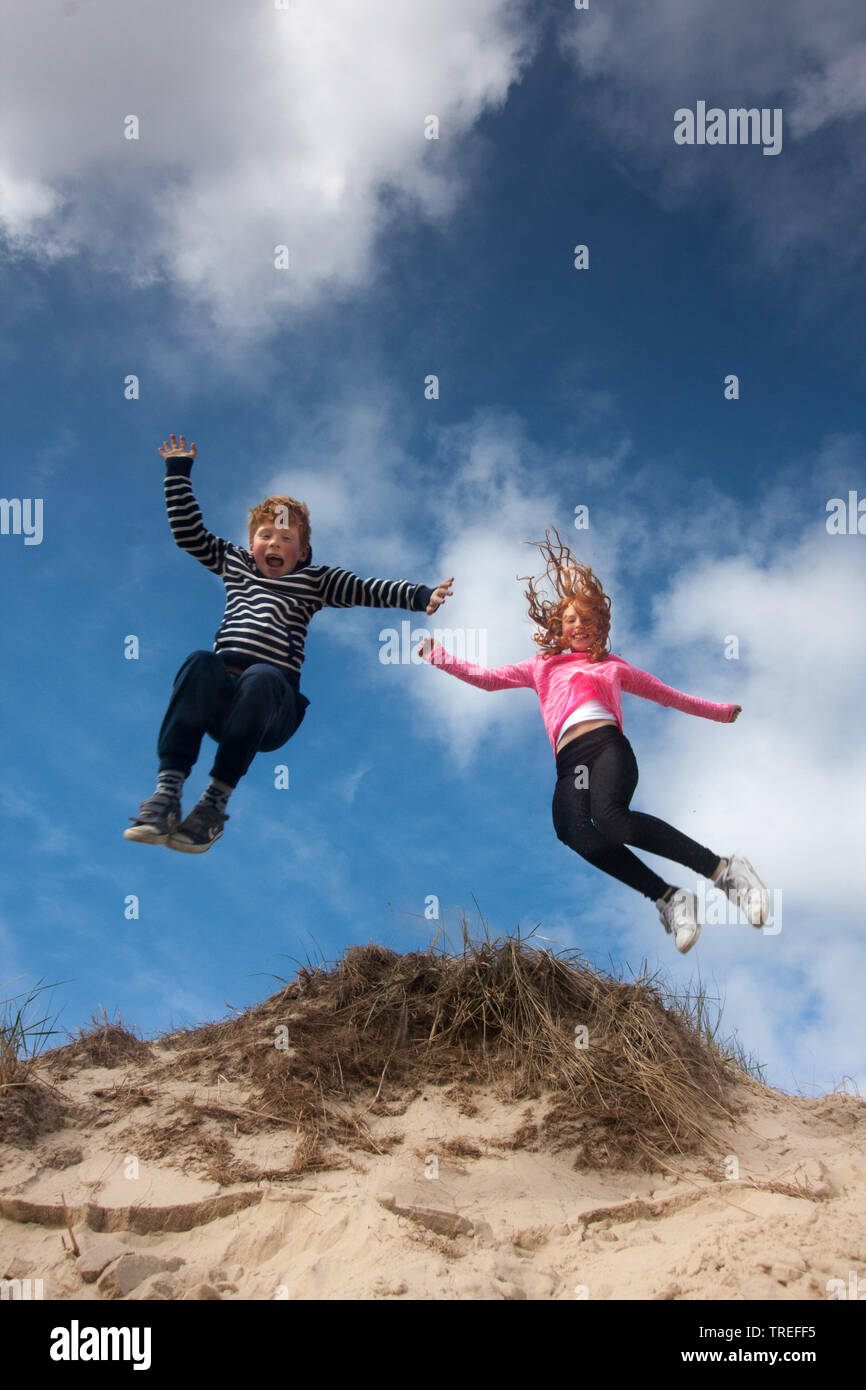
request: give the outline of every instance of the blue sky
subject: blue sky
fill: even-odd
[[[305,958],[335,960],[347,944],[376,940],[401,951],[423,947],[440,926],[456,942],[462,911],[495,933],[532,930],[604,967],[662,969],[677,989],[699,980],[725,1003],[723,1022],[782,1089],[812,1094],[866,1080],[859,1006],[866,961],[859,868],[863,830],[866,536],[827,533],[828,500],[865,490],[863,224],[866,20],[855,3],[746,5],[668,0],[643,16],[622,0],[584,10],[486,0],[420,0],[404,13],[372,0],[252,11],[222,3],[136,6],[101,1],[36,10],[17,2],[0,85],[0,346],[4,399],[3,497],[43,499],[42,542],[0,534],[5,623],[0,972],[4,996],[50,981],[59,1028],[74,1029],[102,1007],[145,1032],[202,1022],[265,996]],[[481,693],[425,666],[381,662],[382,633],[410,615],[384,610],[329,611],[312,620],[301,687],[312,704],[296,740],[257,759],[231,799],[225,837],[199,858],[125,842],[121,832],[155,784],[155,740],[176,671],[191,650],[210,647],[224,606],[222,584],[174,545],[165,515],[159,445],[173,430],[198,443],[192,484],[210,530],[244,545],[247,509],[274,491],[301,497],[311,506],[313,558],[367,575],[435,583],[454,573],[455,594],[428,626],[484,630],[489,666],[533,653],[520,576],[541,568],[527,543],[555,524],[612,595],[612,649],[679,689],[744,706],[738,723],[726,727],[624,696],[624,721],[642,772],[633,805],[669,820],[722,854],[745,853],[777,896],[783,929],[765,936],[742,923],[707,924],[697,948],[681,959],[648,902],[559,844],[551,825],[554,761],[532,692]],[[674,110],[698,103],[783,110],[783,150],[674,144]],[[214,747],[207,739],[183,800],[189,809],[205,785]],[[689,873],[646,855],[659,872],[696,890]],[[290,789],[274,788],[277,763],[290,766]],[[139,637],[140,659],[124,660],[126,634]],[[277,244],[290,247],[289,270],[273,268]],[[589,269],[573,268],[575,245],[589,246]],[[739,400],[724,399],[727,374],[739,376]],[[423,138],[428,115],[439,116],[439,140]],[[439,399],[424,399],[427,374],[439,377]],[[589,506],[589,529],[572,526],[578,505]],[[440,900],[439,921],[424,919],[429,894]]]

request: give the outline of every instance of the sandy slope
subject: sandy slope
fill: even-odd
[[[343,1167],[296,1176],[226,1181],[234,1173],[278,1172],[289,1167],[297,1140],[294,1128],[244,1134],[242,1120],[247,1093],[237,1086],[207,1087],[155,1076],[153,1065],[137,1061],[122,1067],[76,1070],[57,1085],[68,1105],[66,1124],[28,1148],[0,1145],[0,1278],[41,1279],[45,1299],[139,1298],[686,1299],[824,1299],[856,1275],[866,1289],[866,1103],[842,1093],[815,1099],[790,1098],[745,1077],[737,1094],[744,1107],[714,1154],[679,1162],[676,1172],[649,1174],[574,1167],[574,1152],[496,1146],[543,1109],[543,1102],[505,1106],[488,1091],[473,1092],[477,1113],[465,1114],[433,1086],[397,1115],[368,1117],[375,1139],[400,1133],[404,1139],[380,1154],[337,1151]],[[82,1255],[73,1254],[64,1225],[63,1200]],[[202,1116],[190,1103],[222,1110]]]

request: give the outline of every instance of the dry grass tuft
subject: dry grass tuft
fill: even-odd
[[[53,1087],[44,1083],[35,1073],[37,1059],[46,1039],[58,1031],[48,1026],[49,1017],[33,1018],[33,1010],[39,996],[54,986],[46,986],[40,980],[35,987],[24,993],[0,1001],[0,1141],[15,1144],[22,1147],[31,1145],[43,1134],[61,1125],[68,1107]]]
[[[67,1068],[72,1065],[80,1067],[96,1066],[111,1068],[133,1061],[149,1060],[153,1056],[151,1045],[137,1037],[119,1018],[114,1022],[110,1022],[103,1008],[101,1016],[92,1014],[91,1025],[86,1031],[79,1028],[73,1040],[45,1055],[54,1067]]]
[[[521,936],[472,941],[464,918],[462,950],[398,953],[374,943],[349,947],[333,967],[301,965],[294,980],[264,1002],[223,1021],[175,1031],[149,1045],[103,1012],[88,1031],[42,1058],[60,1073],[85,1065],[133,1064],[122,1085],[96,1093],[118,1114],[149,1105],[155,1094],[144,1082],[187,1080],[217,1089],[216,1098],[177,1104],[177,1117],[166,1127],[139,1127],[136,1153],[167,1157],[189,1147],[220,1181],[238,1181],[251,1170],[213,1135],[279,1128],[294,1146],[290,1164],[269,1176],[289,1181],[305,1172],[356,1164],[346,1150],[381,1155],[403,1141],[399,1132],[383,1129],[382,1119],[398,1117],[423,1089],[435,1085],[462,1116],[478,1116],[482,1087],[507,1104],[527,1102],[511,1136],[484,1140],[488,1153],[522,1149],[573,1150],[576,1165],[662,1169],[672,1157],[715,1146],[715,1127],[735,1117],[734,1084],[746,1081],[753,1069],[740,1052],[718,1042],[705,992],[678,996],[643,968],[634,982],[592,968],[577,952],[541,950]],[[471,1140],[452,1141],[451,1157],[477,1157]],[[0,1084],[0,1138],[4,1115]]]
[[[173,1071],[241,1077],[253,1087],[247,1106],[264,1123],[290,1124],[313,1144],[310,1167],[321,1162],[324,1143],[382,1153],[399,1139],[370,1135],[366,1115],[399,1113],[402,1098],[429,1084],[445,1087],[463,1113],[472,1113],[471,1091],[489,1085],[503,1102],[545,1097],[550,1106],[540,1123],[528,1116],[505,1146],[575,1148],[579,1164],[657,1168],[662,1160],[712,1144],[715,1123],[734,1118],[728,1091],[746,1070],[741,1055],[717,1044],[704,993],[678,998],[645,974],[632,984],[592,969],[577,953],[539,950],[518,936],[471,942],[464,921],[462,953],[411,952],[401,955],[374,943],[348,948],[333,969],[301,967],[294,981],[264,1003],[225,1023],[208,1025],[204,1047],[201,1029],[165,1039],[176,1050]],[[578,1024],[586,1029],[585,1046],[579,1046]]]

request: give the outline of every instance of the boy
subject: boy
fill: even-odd
[[[224,580],[227,605],[211,651],[195,651],[178,671],[158,740],[159,773],[155,793],[144,802],[123,837],[188,853],[203,853],[223,834],[228,798],[258,752],[278,749],[296,733],[309,703],[298,688],[308,622],[323,607],[397,607],[433,614],[452,591],[450,578],[433,589],[406,581],[364,580],[345,570],[312,563],[308,507],[289,497],[270,497],[249,512],[250,552],[206,531],[191,486],[190,471],[198,449],[173,435],[158,451],[166,461],[165,492],[169,521],[176,543]],[[202,737],[207,732],[219,743],[207,790],[181,824],[181,788],[199,754]]]

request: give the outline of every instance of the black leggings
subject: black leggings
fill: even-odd
[[[656,817],[628,809],[638,781],[638,768],[632,746],[617,725],[609,724],[573,738],[556,756],[557,780],[552,806],[554,827],[558,838],[590,863],[656,902],[670,886],[624,846],[630,844],[683,865],[710,879],[722,858]]]

